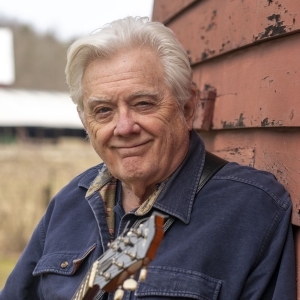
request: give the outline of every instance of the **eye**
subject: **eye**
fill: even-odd
[[[97,111],[95,112],[102,114],[104,114],[111,111],[112,110],[108,107],[104,107],[97,109]]]
[[[138,105],[143,106],[148,105],[151,103],[144,101],[142,101],[137,104]]]
[[[99,108],[95,109],[95,115],[96,119],[103,119],[109,117],[111,115],[112,109],[109,107],[97,107]]]
[[[154,105],[150,102],[146,101],[140,101],[135,104],[136,109],[144,111],[151,109],[153,106]]]

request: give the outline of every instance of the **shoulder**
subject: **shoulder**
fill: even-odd
[[[99,173],[103,167],[104,163],[101,163],[86,170],[74,178],[65,186],[59,191],[55,197],[55,198],[59,197],[63,194],[72,192],[76,192],[76,191],[81,189],[86,190],[88,189],[95,178]]]
[[[86,193],[89,187],[95,178],[101,170],[103,166],[103,163],[100,164],[95,166],[88,169],[80,174],[74,178],[65,186],[57,193],[51,201],[46,212],[45,218],[52,216],[54,212],[62,212],[68,209],[68,215],[75,211],[78,206],[79,210],[88,205],[86,200],[84,202]]]
[[[239,165],[235,163],[227,163],[220,171],[215,174],[199,193],[193,207],[194,212],[197,216],[202,213],[206,219],[208,224],[210,221],[211,227],[219,228],[222,232],[226,233],[230,232],[230,236],[240,237],[241,232],[246,237],[253,239],[257,235],[258,245],[259,248],[263,241],[265,245],[269,244],[275,231],[278,230],[284,230],[281,232],[286,232],[290,225],[290,217],[292,205],[288,192],[284,188],[271,173],[254,169],[254,168]]]
[[[212,182],[219,185],[224,187],[229,191],[237,191],[239,195],[242,195],[247,198],[250,196],[252,198],[260,198],[269,199],[277,204],[276,205],[286,210],[291,206],[291,202],[288,193],[282,184],[277,181],[275,177],[272,173],[252,168],[253,167],[242,166],[236,163],[228,163],[212,178]]]
[[[69,187],[67,186],[77,185],[85,188],[88,189],[90,185],[95,178],[99,173],[104,165],[104,163],[101,163],[86,170],[71,180],[69,184],[64,187],[67,188]]]

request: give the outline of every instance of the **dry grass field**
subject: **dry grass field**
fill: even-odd
[[[4,286],[5,282],[7,278],[14,266],[17,260],[17,257],[14,258],[10,257],[2,257],[4,258],[0,258],[0,291]]]
[[[73,178],[88,168],[99,163],[101,161],[92,148],[88,141],[76,138],[64,138],[54,144],[45,142],[4,144],[0,144],[0,257],[5,258],[16,257],[22,252],[39,220],[45,211],[50,200],[59,190]],[[12,263],[8,261],[4,264],[4,260],[0,260],[0,270],[9,269]]]

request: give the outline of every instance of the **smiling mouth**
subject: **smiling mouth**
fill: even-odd
[[[128,147],[128,145],[120,146],[115,146],[112,148],[119,149],[135,149],[143,146],[149,143],[148,141],[143,143],[133,145],[129,145]]]
[[[138,156],[142,155],[145,151],[147,149],[144,149],[148,146],[149,142],[146,142],[138,144],[128,146],[128,145],[112,147],[116,150],[123,156],[125,157],[132,156]]]

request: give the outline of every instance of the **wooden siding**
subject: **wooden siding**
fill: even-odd
[[[281,38],[233,52],[228,53],[227,55],[215,58],[194,66],[194,80],[202,92],[209,86],[214,87],[217,91],[214,113],[212,121],[211,129],[245,128],[260,127],[296,127],[300,125],[300,107],[299,103],[300,87],[300,57],[299,53],[300,45],[300,34],[295,34],[287,38]]]
[[[153,19],[163,22],[167,19],[163,16],[168,16],[168,21],[167,25],[175,32],[179,40],[185,47],[189,54],[192,64],[197,63],[212,57],[217,56],[236,49],[264,41],[267,39],[298,32],[300,28],[300,9],[299,0],[259,0],[243,1],[239,0],[225,1],[218,0],[184,1],[156,0],[154,3]],[[178,9],[185,8],[192,3],[195,5],[189,6],[182,14],[178,14]],[[169,18],[176,12],[177,14],[173,18]]]
[[[155,1],[154,3],[153,14],[152,19],[155,21],[165,22],[172,18],[177,14],[187,7],[191,4],[197,1],[198,0],[171,0],[172,4],[170,6],[170,0],[161,0],[159,1]]]

